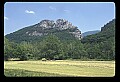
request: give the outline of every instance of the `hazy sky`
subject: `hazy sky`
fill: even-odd
[[[65,2],[58,3],[52,2],[35,2],[37,3],[29,2],[30,3],[26,2],[27,3],[23,2],[6,2],[4,5],[4,35],[11,33],[27,26],[33,25],[39,23],[40,21],[45,19],[57,21],[56,20],[60,18],[63,19],[65,19],[72,23],[73,25],[78,27],[81,31],[82,33],[88,31],[96,30],[100,30],[102,26],[103,26],[114,18],[115,18],[115,4],[112,2],[102,2],[104,3],[97,2],[91,3],[85,2]]]

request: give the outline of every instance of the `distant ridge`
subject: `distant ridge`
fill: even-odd
[[[82,37],[84,37],[88,35],[96,34],[97,33],[101,31],[99,30],[92,30],[94,31],[89,31],[82,33]]]

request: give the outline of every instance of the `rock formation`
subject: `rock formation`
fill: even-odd
[[[71,29],[69,30],[74,29],[76,30],[68,32],[72,34],[76,37],[76,38],[81,39],[81,32],[78,28],[78,27],[71,25],[73,24],[64,19],[57,19],[56,21],[50,20],[43,20],[39,22],[41,23],[39,23],[34,26],[35,27],[42,29],[43,31],[47,29],[51,29],[52,28],[53,29],[62,30]],[[28,32],[26,33],[32,36],[40,36],[49,34],[50,33],[40,32],[35,31],[31,33]]]

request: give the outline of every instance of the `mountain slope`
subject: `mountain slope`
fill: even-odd
[[[113,19],[113,20],[109,22],[102,27],[100,32],[92,35],[89,35],[83,38],[82,39],[81,41],[85,46],[84,45],[86,52],[87,50],[88,56],[90,59],[99,59],[114,60],[115,58],[115,19]]]
[[[82,43],[96,43],[100,42],[107,41],[110,39],[112,39],[113,42],[115,39],[115,19],[114,19],[102,27],[100,32],[92,35],[89,35],[85,37],[82,39]]]
[[[80,41],[81,37],[81,32],[78,28],[78,27],[71,25],[73,24],[67,21],[68,20],[60,19],[55,20],[57,21],[49,20],[43,20],[39,23],[28,27],[26,27],[17,31],[6,35],[5,37],[9,39],[11,41],[17,42],[26,41],[32,42],[40,40],[46,36],[52,34],[56,35],[58,38],[63,39],[68,39],[66,40],[73,39],[79,39]]]
[[[81,32],[75,26],[71,25],[68,21],[62,20],[57,20],[56,22],[47,20],[44,20],[37,24],[33,25],[29,27],[26,27],[13,33],[9,34],[5,36],[4,49],[4,57],[7,61],[8,58],[20,58],[20,60],[36,59],[38,60],[43,58],[50,59],[70,59],[68,58],[77,59],[81,59],[86,60],[90,59],[105,60],[115,60],[115,19],[114,19],[102,27],[100,32],[95,34],[89,35],[81,39]],[[16,42],[11,42],[14,41]],[[14,43],[17,42],[19,43]],[[23,41],[25,42],[22,42]]]
[[[99,30],[95,30],[93,31],[89,31],[82,33],[82,37],[84,37],[90,35],[95,34],[101,31]]]

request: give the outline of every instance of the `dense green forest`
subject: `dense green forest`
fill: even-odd
[[[8,60],[10,58],[20,58],[20,60],[31,60],[29,59],[38,60],[43,58],[50,59],[56,59],[54,60],[61,59],[82,59],[86,60],[90,59],[103,60],[114,60],[115,58],[115,19],[114,19],[102,27],[100,32],[95,34],[89,35],[83,38],[81,39],[83,40],[79,40],[75,38],[74,37],[74,36],[69,34],[65,31],[63,32],[58,31],[55,35],[53,30],[52,33],[47,35],[43,37],[35,36],[33,40],[33,37],[31,35],[30,37],[26,36],[28,38],[30,38],[23,41],[21,40],[17,40],[18,36],[16,39],[16,41],[12,40],[12,37],[15,35],[11,36],[10,35],[8,39],[5,35],[4,40],[4,60]],[[25,36],[26,35],[21,35],[21,37]],[[31,41],[31,36],[32,38],[32,40]],[[27,28],[26,28],[24,29],[29,29]],[[25,37],[23,38],[25,39]],[[10,37],[11,39],[9,39]]]

